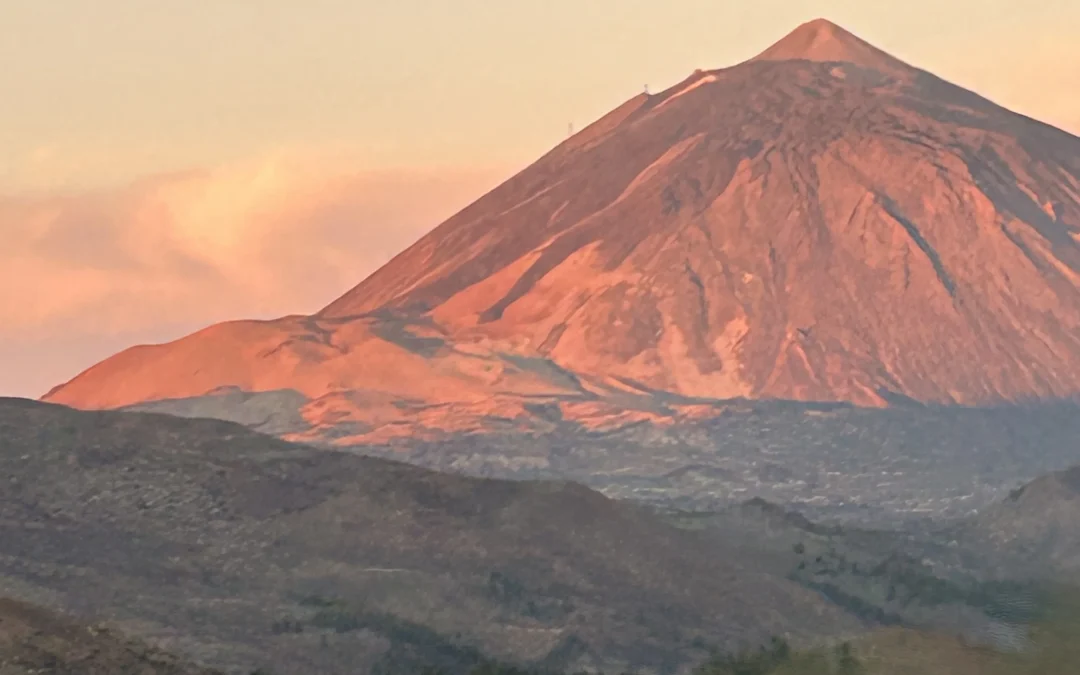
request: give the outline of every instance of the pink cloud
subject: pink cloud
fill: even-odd
[[[230,318],[275,316],[313,311],[352,286],[409,243],[497,183],[505,173],[498,169],[411,170],[352,173],[311,160],[278,157],[236,166],[147,179],[119,189],[80,194],[0,198],[0,229],[6,241],[0,249],[0,395],[37,395],[96,360],[133,343],[169,339],[206,324]]]

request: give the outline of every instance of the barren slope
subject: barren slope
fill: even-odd
[[[219,671],[211,671],[186,663],[174,656],[125,637],[100,626],[81,625],[68,618],[25,603],[0,597],[0,675],[225,675]]]
[[[170,649],[222,667],[268,666],[278,673],[356,673],[434,649],[444,658],[476,648],[500,659],[645,672],[687,668],[706,654],[691,644],[695,636],[729,648],[780,634],[805,639],[859,631],[860,624],[835,606],[789,581],[760,572],[735,549],[676,529],[634,506],[618,503],[575,484],[492,481],[439,474],[397,463],[285,443],[225,422],[117,412],[83,412],[27,401],[0,399],[0,475],[4,475],[0,514],[0,593],[118,621],[129,633],[165,642]]]
[[[565,417],[580,414],[574,403],[595,400],[659,417],[645,402],[660,392],[711,399],[736,397],[835,400],[882,406],[892,392],[923,401],[969,404],[1074,396],[1080,389],[1080,138],[1023,117],[895,59],[826,21],[809,22],[756,58],[727,70],[701,71],[662,93],[630,100],[443,224],[313,317],[221,325],[172,344],[127,351],[51,392],[46,399],[90,409],[201,395],[229,385],[246,391],[295,390],[309,403],[302,416],[323,437],[342,420],[358,423],[352,435],[396,428],[482,429],[493,416],[518,425],[535,424],[523,402],[532,395],[563,402]]]
[[[1080,466],[1043,476],[1014,491],[1008,498],[982,512],[961,531],[961,541],[981,552],[998,552],[1000,572],[1008,575],[1028,578],[1051,575],[1072,583],[1080,570]]]

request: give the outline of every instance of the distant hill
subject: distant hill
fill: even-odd
[[[998,573],[1012,577],[1028,577],[1053,576],[1068,580],[1080,579],[1080,466],[1041,477],[1016,490],[1004,500],[983,511],[954,534],[965,544],[979,552],[991,552],[990,560],[997,560]]]
[[[756,559],[761,570],[791,579],[818,592],[872,624],[913,629],[960,637],[969,643],[1010,651],[1029,647],[1028,628],[1042,616],[1052,595],[1048,579],[996,581],[985,573],[992,568],[997,553],[981,550],[982,561],[972,561],[974,551],[957,552],[950,532],[925,523],[923,528],[878,529],[818,524],[776,505],[757,498],[718,512],[664,512],[664,517],[674,524],[737,545],[743,554]]]
[[[732,648],[785,634],[796,642],[863,631],[864,624],[815,593],[761,570],[734,546],[674,528],[640,509],[565,482],[506,482],[439,474],[402,464],[282,442],[227,422],[130,413],[80,411],[8,398],[0,401],[0,471],[5,485],[0,505],[0,592],[112,622],[123,629],[218,668],[272,665],[279,672],[351,673],[373,668],[400,673],[427,661],[459,666],[482,652],[498,659],[566,667],[636,668],[648,672],[685,669],[705,656],[704,644]]]

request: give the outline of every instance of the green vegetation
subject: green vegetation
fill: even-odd
[[[861,638],[824,647],[796,650],[784,638],[774,638],[764,645],[731,653],[718,651],[692,670],[693,675],[974,675],[1075,675],[1080,669],[1080,590],[1004,582],[982,583],[960,591],[957,586],[929,583],[914,575],[903,587],[916,588],[925,601],[952,601],[956,596],[987,608],[987,615],[997,615],[1002,624],[1014,626],[1027,643],[1024,649],[1011,652],[995,650],[940,633],[897,627],[880,629]],[[421,626],[387,615],[357,611],[343,600],[311,596],[298,602],[309,614],[303,622],[294,618],[282,624],[290,627],[300,622],[308,629],[342,633],[366,629],[386,637],[392,646],[372,672],[379,675],[566,675],[556,664],[574,663],[574,658],[555,658],[531,665],[501,663],[485,657],[480,651]],[[489,578],[494,592],[516,595],[524,590],[498,574]],[[855,608],[860,600],[842,597],[835,589],[829,597]],[[705,648],[706,642],[698,637],[691,645],[698,650]]]
[[[844,642],[833,647],[799,652],[792,650],[784,639],[774,638],[770,644],[755,650],[749,650],[735,654],[725,654],[715,655],[704,664],[694,670],[694,675],[778,675],[782,674],[801,675],[862,675],[868,671],[849,642]]]
[[[475,647],[458,642],[426,626],[405,620],[387,613],[360,609],[342,598],[329,598],[318,595],[310,595],[300,599],[297,604],[305,611],[306,617],[296,616],[279,620],[272,625],[272,632],[304,632],[309,629],[330,634],[346,634],[365,630],[384,637],[391,645],[372,669],[372,675],[414,675],[420,672],[443,675],[456,675],[474,672],[478,668],[504,667],[492,663]]]
[[[864,675],[867,671],[850,644],[845,642],[830,649],[823,649],[806,652],[795,652],[782,638],[774,638],[765,646],[736,653],[716,653],[704,663],[693,670],[693,675],[778,675],[782,674],[799,675]],[[459,671],[463,675],[558,675],[553,671],[485,661],[466,671]],[[457,672],[441,668],[427,668],[420,671],[424,675],[457,675]]]
[[[574,604],[570,600],[547,597],[529,589],[518,580],[501,572],[495,571],[488,574],[487,587],[488,595],[502,606],[523,616],[542,621],[558,620],[567,616],[574,610]]]
[[[1024,605],[1024,611],[1039,619],[1028,626],[1029,645],[1025,650],[1008,653],[977,645],[943,634],[902,628],[885,628],[853,641],[809,649],[795,649],[784,639],[774,638],[766,645],[733,653],[716,652],[691,672],[698,675],[1076,675],[1080,667],[1080,589],[1042,589],[1037,613]],[[431,668],[415,671],[433,675],[556,675],[553,671],[498,663],[482,659],[465,669]],[[1019,590],[1027,597],[1031,588],[1009,584],[987,584],[984,589],[988,593],[998,586],[1003,593],[991,597],[999,600]]]
[[[694,671],[695,675],[767,675],[774,672],[776,668],[791,661],[792,657],[792,650],[785,640],[775,637],[768,646],[764,646],[756,650],[749,650],[735,654],[716,654],[705,663]]]
[[[793,546],[796,563],[788,578],[821,593],[831,601],[864,620],[883,626],[926,627],[926,611],[947,606],[964,606],[981,613],[991,620],[1013,624],[1030,623],[1039,619],[1041,609],[1050,598],[1046,590],[1034,582],[1008,581],[980,581],[970,578],[947,579],[937,575],[927,566],[909,556],[893,553],[873,564],[868,564],[864,555],[862,567],[831,545],[819,553],[810,553],[802,541]]]

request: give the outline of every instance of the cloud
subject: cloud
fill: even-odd
[[[277,155],[217,169],[154,177],[120,188],[87,193],[0,197],[0,383],[0,394],[36,395],[57,382],[58,369],[69,370],[64,378],[111,352],[139,341],[161,341],[216,321],[244,317],[261,318],[314,311],[344,292],[412,241],[494,185],[504,176],[501,169],[408,169],[351,173],[335,162],[292,155]]]

